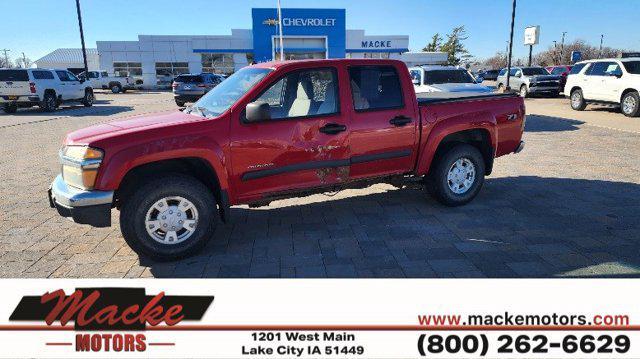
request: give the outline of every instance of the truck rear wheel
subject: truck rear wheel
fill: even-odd
[[[85,94],[81,102],[86,107],[90,107],[93,105],[94,99],[94,95],[92,90],[90,89],[86,89],[85,92]]]
[[[39,105],[42,111],[47,112],[51,112],[55,110],[58,105],[58,101],[54,93],[52,92],[48,92],[44,94],[44,96],[43,100]]]
[[[17,104],[13,103],[9,104],[7,104],[3,105],[3,111],[8,114],[11,114],[16,112],[18,107],[17,108]]]
[[[484,160],[480,152],[476,147],[466,144],[460,144],[450,149],[439,159],[426,179],[426,188],[430,195],[441,203],[448,206],[458,206],[463,205],[473,200],[480,190],[484,182],[485,168]]]
[[[120,217],[121,230],[125,239],[134,251],[158,261],[165,261],[176,260],[193,254],[201,250],[214,234],[217,221],[216,216],[217,210],[216,201],[211,191],[202,183],[191,177],[178,174],[174,174],[161,177],[146,183],[129,198],[125,200]]]

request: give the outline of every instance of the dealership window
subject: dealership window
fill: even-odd
[[[116,76],[142,76],[142,64],[139,62],[114,62],[113,64],[114,72]]]
[[[210,54],[201,54],[202,68],[203,72],[207,72],[219,74],[223,74],[228,75],[234,73],[234,65],[233,54],[229,53]]]
[[[364,53],[364,58],[375,59],[389,59],[390,53],[386,52],[367,52],[369,53]]]
[[[176,76],[182,74],[189,73],[188,62],[158,62],[154,65],[156,65],[156,75],[161,76],[167,76],[171,77]]]

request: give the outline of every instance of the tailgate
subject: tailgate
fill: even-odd
[[[22,96],[30,94],[29,78],[26,70],[17,70],[8,69],[4,70],[0,70],[0,95],[4,98],[10,96]]]

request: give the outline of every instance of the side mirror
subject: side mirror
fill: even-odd
[[[522,77],[522,73],[521,72],[517,72],[515,77],[521,78]]]
[[[250,123],[263,121],[271,119],[271,109],[268,103],[263,101],[258,101],[250,103],[246,106],[246,122]]]
[[[617,78],[621,78],[623,74],[620,72],[615,72],[617,73],[612,73],[612,76],[615,76]]]

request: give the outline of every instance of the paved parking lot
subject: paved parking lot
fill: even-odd
[[[565,99],[527,99],[528,117],[525,138],[527,144],[523,153],[497,159],[494,172],[475,201],[461,208],[445,208],[416,190],[398,190],[386,185],[377,185],[366,189],[342,191],[334,196],[319,195],[276,202],[259,210],[241,206],[232,208],[233,223],[219,227],[217,234],[200,256],[173,263],[155,263],[134,254],[121,238],[118,226],[100,230],[77,225],[60,218],[48,205],[45,190],[58,172],[57,153],[65,132],[120,117],[176,109],[170,94],[162,92],[133,92],[117,95],[98,93],[94,108],[68,107],[51,114],[40,113],[37,109],[21,110],[15,115],[0,114],[0,204],[0,277],[528,277],[585,276],[640,277],[640,119],[627,119],[616,110],[597,108],[580,113],[571,111]],[[118,211],[113,211],[113,221],[118,224]]]

